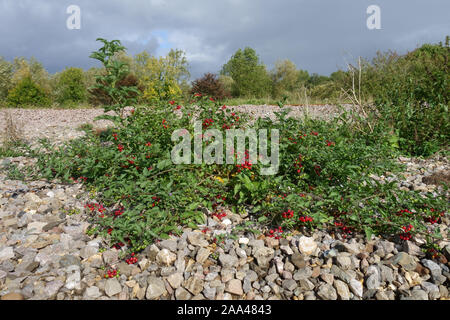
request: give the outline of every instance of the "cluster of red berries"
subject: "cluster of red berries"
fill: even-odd
[[[320,165],[315,165],[314,168],[315,173],[319,176],[320,176],[321,170],[321,169]]]
[[[288,140],[292,141],[294,144],[297,144],[297,142],[294,138],[288,137]]]
[[[410,215],[414,214],[409,210],[407,209],[403,209],[399,211],[398,210],[397,216],[404,216],[404,213],[406,213]]]
[[[313,222],[313,218],[309,216],[301,216],[300,218],[299,216],[299,221],[303,223],[309,222]]]
[[[156,196],[152,196],[152,200],[154,200],[154,203],[153,201],[152,207],[154,207],[159,203],[161,199],[160,198]]]
[[[293,210],[289,209],[287,211],[282,213],[283,218],[288,219],[292,218],[294,215],[294,214]]]
[[[169,128],[167,127],[169,126],[165,123],[167,123],[165,119],[163,119],[162,124],[165,129]]]
[[[81,180],[85,182],[87,182],[87,179],[89,178],[82,176],[81,176],[77,179],[76,179],[72,177],[71,178],[74,182],[75,183],[81,182],[79,181]]]
[[[114,140],[118,140],[117,135],[118,137],[117,133],[113,133],[112,135],[114,138]]]
[[[122,152],[124,148],[123,145],[119,144],[118,143],[118,148],[119,152]]]
[[[428,248],[427,250],[427,254],[433,259],[439,258],[440,254],[436,249],[432,248]]]
[[[204,232],[206,234],[209,230],[210,229],[206,227],[201,230],[203,234]]]
[[[428,222],[432,224],[438,223],[440,221],[440,217],[434,217],[430,216],[432,217],[425,217],[424,220],[426,222]]]
[[[203,128],[207,128],[211,126],[214,122],[215,121],[211,118],[208,118],[204,120],[203,123]]]
[[[175,102],[176,101],[172,100],[168,102],[172,105],[176,104],[175,103]]]
[[[237,173],[239,173],[245,169],[250,170],[252,170],[252,164],[249,160],[249,151],[247,150],[245,150],[245,154],[244,163],[236,165],[237,169]],[[237,158],[237,155],[234,156]]]
[[[111,270],[108,270],[106,275],[103,277],[108,278],[118,277],[119,275],[118,271],[115,269]]]
[[[120,216],[124,213],[124,208],[121,208],[114,211],[114,217],[116,218]]]
[[[194,96],[197,97],[202,97],[202,94],[198,93],[195,93]]]
[[[135,257],[135,253],[132,253],[130,258],[126,259],[125,263],[126,262],[128,264],[133,264],[137,262],[139,260]]]
[[[347,238],[347,235],[350,235],[352,233],[352,229],[351,228],[346,226],[341,222],[335,222],[334,224],[335,226],[340,228],[343,234],[343,238]]]
[[[279,228],[271,229],[269,230],[269,234],[266,236],[270,238],[280,239],[282,236],[283,231],[281,226],[277,227]]]
[[[119,250],[124,246],[124,243],[120,242],[117,243],[112,246],[116,249]]]
[[[328,140],[326,140],[327,147],[328,146],[334,146],[335,144],[335,143]]]
[[[318,132],[312,131],[311,133],[312,135],[317,136],[318,134]]]
[[[91,211],[92,212],[96,210],[102,213],[106,210],[102,204],[94,203],[86,203],[84,207],[87,208],[89,208]]]
[[[300,154],[298,158],[294,162],[294,168],[298,168],[297,171],[297,173],[301,173],[302,167],[303,167],[302,162],[302,155]]]
[[[219,212],[215,212],[211,215],[217,217],[221,222],[223,218],[227,216],[228,215],[224,212],[218,213]]]
[[[409,240],[413,237],[412,236],[410,233],[413,227],[410,223],[409,225],[400,227],[402,228],[404,232],[399,235],[399,238],[402,240]]]

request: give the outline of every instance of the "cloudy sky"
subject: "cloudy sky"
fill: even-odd
[[[87,56],[100,47],[95,38],[120,39],[132,55],[146,50],[155,55],[165,55],[171,47],[185,50],[193,79],[207,72],[217,72],[236,50],[248,46],[254,48],[264,63],[271,69],[277,59],[290,59],[300,68],[316,73],[328,75],[360,55],[367,58],[373,57],[377,50],[385,51],[391,49],[404,53],[424,43],[435,43],[444,40],[446,35],[450,35],[450,0],[215,0],[7,0],[0,0],[0,56],[11,61],[15,56],[36,57],[52,74],[69,66],[87,68],[99,65]],[[368,30],[366,21],[369,16],[366,11],[370,5],[378,5],[381,10],[381,30]],[[81,29],[67,29],[68,14],[66,9],[71,5],[78,5],[81,11]]]

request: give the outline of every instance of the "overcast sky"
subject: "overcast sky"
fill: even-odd
[[[300,68],[317,73],[327,75],[339,68],[344,68],[347,62],[359,56],[369,58],[374,56],[377,50],[385,51],[391,49],[404,53],[424,43],[444,41],[446,35],[450,35],[450,0],[239,0],[35,0],[0,0],[0,56],[11,61],[15,56],[36,57],[51,73],[60,71],[69,66],[87,68],[99,65],[87,56],[100,47],[95,38],[120,39],[132,55],[146,50],[155,55],[165,55],[171,47],[185,50],[190,64],[192,80],[206,72],[217,72],[236,50],[248,46],[253,47],[264,63],[271,69],[277,59],[290,59]],[[370,5],[378,5],[381,10],[381,30],[369,30],[365,22],[370,15],[365,12]],[[67,29],[66,22],[70,15],[66,12],[69,5],[78,5],[81,11],[81,29]]]

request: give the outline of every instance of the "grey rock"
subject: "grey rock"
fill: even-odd
[[[421,250],[419,246],[408,240],[404,242],[403,246],[403,250],[410,255],[414,256],[423,257],[425,256],[425,253]]]
[[[182,287],[180,287],[175,290],[175,296],[177,300],[190,300],[192,296],[187,290]]]
[[[79,290],[81,289],[81,278],[80,267],[77,265],[69,265],[66,269],[67,276],[65,286],[67,289],[72,290],[74,289]]]
[[[69,254],[65,255],[59,260],[60,267],[65,268],[74,265],[81,267],[81,262],[79,258],[73,255],[67,255]]]
[[[257,280],[258,278],[258,276],[256,272],[252,270],[248,270],[246,273],[246,275],[244,279],[244,281],[246,280],[250,282],[253,282]]]
[[[394,281],[395,280],[394,276],[393,269],[389,268],[389,267],[384,265],[380,265],[380,269],[381,271],[380,275],[381,277],[381,281],[390,283]]]
[[[354,278],[350,273],[346,271],[341,269],[335,265],[332,265],[331,269],[330,270],[331,274],[333,274],[335,278],[337,278],[343,281],[348,284],[350,283],[350,280]]]
[[[166,249],[170,251],[175,252],[177,251],[177,248],[178,244],[176,240],[168,239],[160,242],[159,245],[162,249]]]
[[[398,265],[397,264],[401,266],[406,270],[410,271],[414,271],[416,269],[417,265],[417,264],[413,257],[408,254],[404,252],[399,252],[393,259],[393,264],[396,265]]]
[[[399,299],[402,300],[430,300],[428,299],[428,295],[424,290],[420,290],[420,289],[418,290],[413,290],[410,292],[410,296],[406,296],[404,295]]]
[[[219,256],[219,261],[221,264],[223,268],[231,268],[238,265],[238,258],[235,256],[229,254],[221,253]]]
[[[84,298],[88,300],[91,300],[99,298],[101,295],[101,293],[98,287],[96,286],[92,286],[88,288],[87,288],[84,293]]]
[[[323,300],[337,300],[337,293],[335,289],[334,289],[332,285],[325,283],[318,288],[317,295]]]
[[[187,280],[184,286],[189,292],[191,292],[194,296],[200,294],[198,293],[202,292],[204,285],[204,280],[197,276],[198,275],[193,275]]]
[[[438,286],[432,283],[426,281],[421,283],[421,287],[427,292],[430,300],[432,300],[439,299],[441,295],[440,292],[440,291]]]
[[[287,290],[292,291],[293,291],[298,287],[297,282],[291,279],[287,279],[282,282],[282,287]]]
[[[313,290],[315,286],[310,280],[303,278],[299,280],[299,285],[302,290],[307,291],[311,291]]]
[[[349,287],[353,294],[359,297],[362,297],[363,295],[363,286],[361,282],[355,279],[351,279],[348,284],[349,284]]]
[[[352,265],[352,262],[349,256],[346,256],[341,253],[336,257],[336,263],[341,269],[346,270],[350,269]]]
[[[253,254],[258,264],[261,268],[268,268],[271,260],[273,259],[274,255],[274,249],[266,247],[258,247]]]
[[[209,242],[205,239],[205,235],[203,233],[197,232],[192,232],[188,234],[187,238],[190,244],[196,246],[204,247],[208,246]]]
[[[380,286],[379,276],[376,274],[371,274],[366,280],[366,287],[370,290],[375,290],[379,288]]]
[[[64,282],[60,280],[54,280],[47,283],[44,290],[46,295],[48,299],[54,299],[56,296],[59,290],[64,286]]]
[[[122,288],[119,282],[116,278],[111,278],[107,280],[105,284],[105,293],[110,297],[115,296],[113,295],[119,294],[122,290]]]
[[[184,279],[183,280],[183,276],[179,271],[168,276],[167,280],[172,288],[175,289],[177,289],[182,283]]]
[[[167,249],[161,249],[156,256],[156,263],[157,263],[162,266],[170,266],[176,261],[177,257],[177,255]]]
[[[154,300],[159,298],[167,293],[167,291],[163,280],[154,276],[151,276],[147,278],[148,285],[146,293],[146,299],[150,300]],[[177,290],[180,289],[179,287]]]
[[[203,248],[203,247],[199,249],[197,253],[196,260],[198,263],[202,264],[207,260],[211,253],[209,249],[207,248]]]
[[[340,299],[343,300],[349,300],[351,296],[350,293],[349,289],[347,285],[347,284],[340,280],[335,280],[333,284],[337,291],[337,293]]]
[[[429,269],[431,273],[432,279],[436,284],[443,284],[446,280],[446,276],[445,278],[442,274],[442,269],[438,264],[431,260],[425,259],[421,260],[421,261],[423,265],[424,266]]]
[[[90,258],[92,256],[98,253],[98,247],[91,246],[87,245],[89,246],[86,246],[80,250],[80,256],[84,259]]]
[[[209,287],[205,287],[202,293],[206,299],[213,300],[215,299],[217,291],[217,288],[215,287],[211,288]]]
[[[303,255],[299,253],[294,253],[291,257],[291,261],[298,269],[302,269],[306,267],[306,262]]]
[[[311,267],[308,266],[301,269],[299,269],[295,274],[294,272],[293,279],[295,280],[299,280],[303,278],[307,278],[311,277],[313,271],[312,271]]]
[[[244,294],[241,281],[237,279],[232,279],[226,283],[226,286],[225,291],[230,293],[236,295],[240,296]]]
[[[13,247],[4,247],[4,248],[0,250],[0,263],[6,260],[14,258],[15,254],[14,253]]]

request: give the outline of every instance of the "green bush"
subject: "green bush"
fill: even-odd
[[[32,81],[31,77],[25,77],[12,89],[8,92],[7,101],[9,105],[17,107],[18,106],[28,105],[41,106],[48,106],[51,102],[45,91],[39,86]]]
[[[84,73],[82,69],[71,67],[73,68],[66,68],[60,75],[59,73],[56,86],[57,88],[57,101],[62,104],[67,103],[71,104],[84,102],[86,99],[86,87],[84,81]]]
[[[363,94],[367,97],[372,97],[381,121],[387,124],[398,138],[401,150],[409,154],[427,156],[447,145],[449,140],[450,124],[448,114],[448,110],[450,90],[449,39],[447,36],[445,45],[441,43],[435,45],[427,44],[401,57],[392,51],[384,54],[379,53],[375,59],[371,62],[364,61],[362,66]]]

